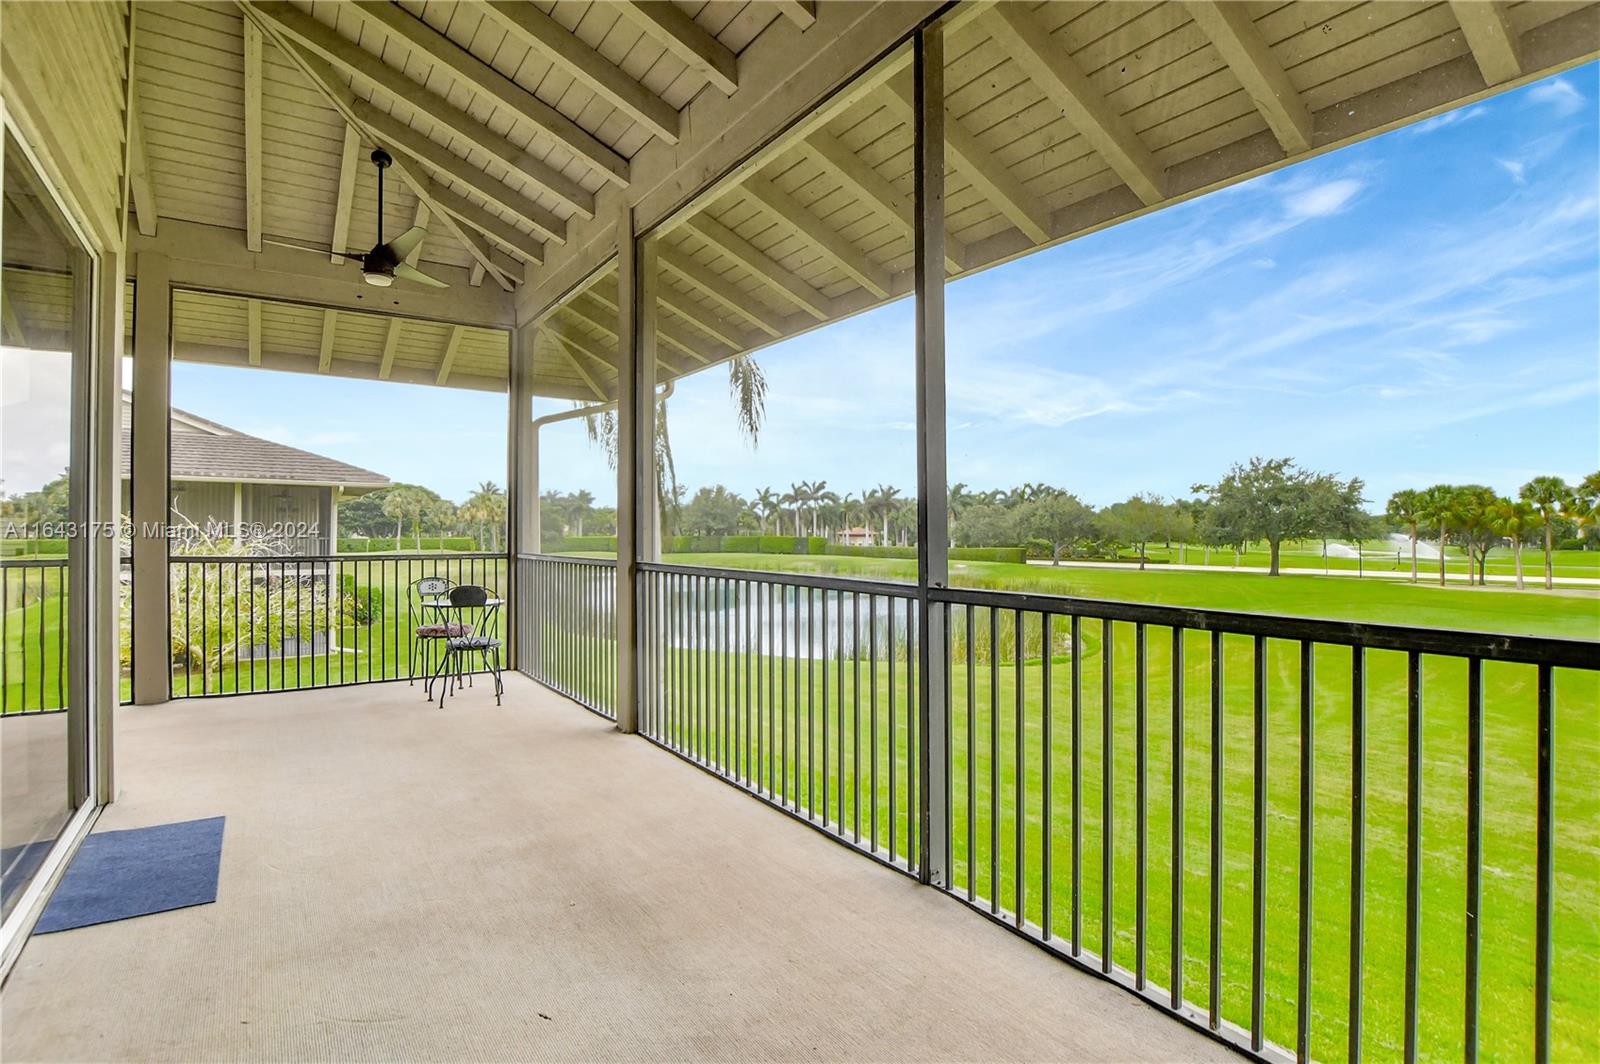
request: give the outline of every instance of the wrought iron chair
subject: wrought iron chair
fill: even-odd
[[[497,637],[497,599],[487,588],[476,585],[459,585],[449,589],[448,595],[451,607],[457,609],[483,608],[482,633],[473,636],[469,628],[468,634],[449,638],[445,642],[445,650],[427,684],[426,689],[431,702],[433,684],[440,681],[439,704],[442,708],[447,694],[457,689],[464,679],[470,685],[470,674],[464,667],[473,654],[478,654],[483,666],[493,675],[496,704],[500,705],[503,692],[500,657],[501,642]]]
[[[413,581],[409,587],[408,608],[408,619],[413,631],[407,682],[414,684],[420,664],[425,683],[432,673],[432,668],[439,657],[439,643],[454,638],[467,637],[473,634],[472,626],[440,617],[431,604],[440,598],[448,595],[454,585],[446,577],[428,576]]]

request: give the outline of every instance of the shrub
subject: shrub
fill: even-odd
[[[616,536],[596,535],[563,537],[557,536],[545,537],[542,545],[544,553],[577,553],[582,552],[605,553],[616,553]]]
[[[901,559],[916,558],[917,552],[916,547],[847,545],[830,543],[825,546],[824,553],[831,555]]]
[[[950,559],[955,560],[1024,564],[1026,560],[1026,550],[1021,547],[963,547],[950,549]]]
[[[343,615],[350,618],[358,625],[369,625],[383,614],[383,588],[377,584],[358,586],[355,574],[345,574],[340,579]]]

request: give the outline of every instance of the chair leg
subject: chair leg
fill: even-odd
[[[449,680],[446,670],[449,665],[451,654],[447,651],[440,656],[437,670],[430,675],[425,688],[428,692],[428,700],[432,702],[432,688],[435,681],[440,683],[439,699],[438,703],[441,709],[444,703]]]

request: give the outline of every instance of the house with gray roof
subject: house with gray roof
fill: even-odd
[[[339,500],[391,486],[387,476],[357,466],[249,434],[173,407],[170,424],[170,521],[176,526],[211,530],[214,534],[231,536],[243,529],[264,528],[286,553],[297,555],[327,554],[337,552]],[[121,476],[125,513],[131,504],[131,396],[125,393]]]

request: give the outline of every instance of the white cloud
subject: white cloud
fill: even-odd
[[[1586,100],[1582,93],[1564,78],[1557,78],[1534,86],[1528,90],[1528,100],[1551,107],[1558,115],[1565,116],[1575,113],[1585,106]]]
[[[1515,184],[1522,185],[1526,183],[1525,171],[1526,167],[1522,161],[1516,160],[1495,159],[1497,165],[1507,172]]]
[[[1330,181],[1292,193],[1285,197],[1284,206],[1289,218],[1312,218],[1325,217],[1339,212],[1364,187],[1361,181],[1351,178],[1343,178]]]

